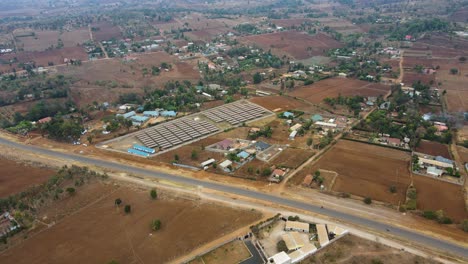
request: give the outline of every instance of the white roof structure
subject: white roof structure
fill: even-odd
[[[328,233],[325,224],[317,224],[316,227],[318,236],[318,240],[320,244],[321,248],[329,243]]]
[[[327,227],[328,231],[333,233],[337,236],[341,236],[340,235],[348,233],[348,230],[342,228],[334,225],[327,225]]]
[[[301,248],[306,244],[304,240],[299,232],[288,232],[284,234],[283,233],[282,238],[285,243],[288,250],[296,250]]]
[[[223,169],[228,167],[228,166],[232,165],[232,161],[228,160],[226,160],[219,164],[219,165],[222,169],[223,167]]]
[[[439,167],[446,168],[452,168],[453,166],[454,165],[443,162],[431,159],[423,158],[424,157],[419,157],[419,164],[428,164]]]
[[[441,170],[433,166],[429,166],[431,167],[427,167],[427,174],[439,177],[443,174],[443,170]]]
[[[330,123],[318,121],[314,123],[316,124],[315,125],[321,126],[330,127],[336,128],[337,126],[338,125],[334,123]]]
[[[302,126],[302,125],[298,123],[298,124],[293,125],[290,129],[293,131],[295,131],[299,130]]]
[[[296,137],[297,133],[296,129],[295,131],[292,131],[289,136],[290,139],[294,139]]]
[[[315,252],[317,249],[313,244],[309,243],[308,244],[301,248],[289,254],[289,256],[292,260],[292,263],[296,263],[304,259]]]
[[[269,258],[269,263],[280,264],[288,264],[292,263],[291,258],[283,251],[282,251]]]
[[[209,165],[215,162],[215,159],[210,159],[201,163],[201,167],[204,167]]]
[[[295,221],[287,221],[285,225],[285,230],[294,230],[298,231],[300,230],[309,231],[309,225],[310,224],[301,222]]]

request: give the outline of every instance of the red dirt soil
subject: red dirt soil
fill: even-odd
[[[421,141],[415,150],[416,151],[421,153],[428,154],[433,156],[437,156],[439,155],[449,159],[451,159],[451,157],[448,146],[447,145],[436,142],[427,141],[425,140],[421,140]]]
[[[54,171],[50,169],[35,167],[22,164],[16,162],[11,160],[0,158],[0,165],[1,169],[0,178],[0,197],[6,197],[10,195],[18,193],[24,190],[33,185],[40,184],[44,182],[51,176],[54,174]]]

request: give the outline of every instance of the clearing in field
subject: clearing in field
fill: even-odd
[[[320,33],[314,36],[294,31],[284,31],[276,33],[249,36],[241,38],[240,42],[245,44],[256,45],[265,50],[269,50],[270,49],[279,56],[286,55],[298,60],[306,59],[314,56],[325,55],[326,51],[330,49],[342,47],[342,44],[327,35]]]
[[[291,110],[296,110],[313,113],[320,112],[319,108],[294,98],[285,96],[266,96],[264,97],[254,97],[249,100],[252,102],[258,104],[264,107],[269,110],[276,112]]]
[[[410,183],[409,162],[411,157],[409,153],[379,146],[345,140],[340,140],[337,144],[324,155],[312,166],[307,168],[295,175],[291,182],[297,185],[302,184],[304,177],[308,174],[312,174],[319,169],[337,173],[335,182],[331,189],[336,192],[347,193],[363,197],[369,197],[376,200],[396,205],[405,201],[406,191]],[[396,187],[396,193],[391,193],[389,189],[392,185]]]
[[[341,94],[343,96],[353,96],[358,95],[366,97],[367,96],[375,96],[384,95],[390,90],[390,86],[353,79],[343,78],[331,78],[309,85],[298,88],[289,93],[289,95],[301,98],[315,104],[321,104],[326,97],[334,98]]]
[[[222,246],[188,263],[191,264],[196,264],[200,263],[209,264],[216,264],[239,263],[251,257],[251,253],[250,252],[243,241],[235,240]]]
[[[163,193],[158,196],[158,200],[151,200],[147,189],[136,189],[128,187],[120,187],[101,199],[95,199],[71,216],[65,218],[49,228],[29,238],[19,245],[0,254],[3,263],[108,263],[113,260],[119,263],[164,263],[189,252],[202,245],[256,221],[261,217],[261,213],[222,206],[173,196]],[[122,207],[116,207],[114,203],[116,198],[120,198],[124,204],[130,204],[132,209],[130,214],[125,214]],[[149,224],[155,219],[159,219],[162,223],[160,231],[153,231]],[[90,188],[80,189],[70,200],[77,199],[81,196],[92,196],[92,193],[83,193]]]
[[[54,175],[54,171],[50,169],[45,168],[41,168],[18,163],[17,162],[0,157],[0,165],[1,169],[0,178],[0,198],[8,196],[22,191],[33,185],[42,183],[46,181],[50,176]]]

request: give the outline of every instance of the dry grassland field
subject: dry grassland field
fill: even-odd
[[[436,142],[421,140],[418,146],[416,147],[415,151],[422,153],[427,154],[434,156],[438,156],[439,155],[449,159],[453,159],[452,158],[450,154],[449,149],[447,145]]]
[[[0,178],[0,198],[6,197],[10,195],[18,193],[24,190],[33,185],[40,184],[46,181],[50,177],[54,175],[54,171],[50,169],[40,168],[18,163],[17,162],[0,157],[0,165],[1,169]]]
[[[373,241],[367,240],[351,235],[346,235],[312,256],[300,262],[300,264],[319,264],[338,263],[343,264],[347,263],[366,264],[373,264],[377,263],[394,264],[412,263],[416,264],[439,264],[439,262],[430,259],[426,259],[401,250],[389,247]]]
[[[421,210],[434,210],[432,211],[442,210],[451,218],[456,221],[460,221],[467,218],[468,214],[465,208],[464,194],[462,188],[462,186],[438,180],[423,176],[413,175],[414,185],[417,191],[417,207]]]
[[[447,107],[449,112],[464,112],[468,111],[468,86],[466,85],[468,82],[468,63],[460,63],[456,59],[452,60],[436,61],[440,67],[436,75],[437,82],[441,82],[440,90],[446,90],[447,92],[446,97]],[[453,68],[458,69],[459,73],[455,75],[451,74],[449,70]]]
[[[63,32],[60,36],[61,40],[62,40],[65,47],[74,47],[78,45],[80,45],[89,40],[90,40],[90,36],[88,28],[81,28],[75,30]]]
[[[427,74],[411,72],[405,72],[403,80],[403,83],[409,86],[410,86],[414,83],[421,81],[421,83],[428,85],[434,85],[435,81],[435,74]]]
[[[405,152],[373,145],[345,140],[340,140],[336,145],[319,159],[313,166],[302,173],[298,173],[292,180],[293,184],[300,185],[307,174],[313,174],[315,170],[321,169],[329,171],[336,172],[338,175],[333,186],[331,187],[332,191],[347,193],[363,197],[370,197],[374,200],[382,201],[396,205],[400,202],[404,202],[406,191],[410,183],[409,164],[410,158],[410,154]],[[394,195],[388,190],[392,186],[397,187],[397,191]]]
[[[324,34],[320,33],[314,36],[294,31],[285,31],[283,32],[249,36],[243,37],[238,40],[242,43],[252,45],[257,45],[264,50],[268,50],[270,49],[279,56],[286,55],[298,60],[306,59],[315,56],[324,55],[328,49],[343,47],[341,43]]]
[[[310,150],[302,149],[298,149],[288,148],[281,152],[277,157],[273,159],[270,163],[273,164],[280,166],[284,166],[290,168],[296,168],[298,167],[310,158],[314,153],[314,151]]]
[[[176,198],[164,192],[158,200],[151,200],[149,196],[149,190],[130,187],[120,187],[112,191],[108,191],[103,198],[91,201],[74,214],[63,219],[51,227],[27,239],[23,243],[0,254],[3,263],[108,263],[112,260],[122,263],[164,263],[179,256],[186,254],[202,245],[256,221],[261,217],[260,213],[221,206],[187,198]],[[127,215],[123,212],[123,206],[117,209],[113,202],[117,198],[121,198],[124,204],[131,204],[132,212]],[[87,190],[102,191],[98,188],[80,188],[71,199],[80,199],[80,196],[92,196],[92,193],[81,193]],[[160,219],[162,223],[161,231],[151,231],[150,222],[155,219]]]
[[[235,240],[216,249],[188,263],[191,264],[220,264],[239,263],[248,258],[251,257],[251,253],[246,246],[243,241]]]
[[[301,87],[293,90],[289,95],[304,99],[312,103],[317,104],[323,103],[323,99],[328,97],[333,98],[341,94],[343,96],[352,96],[356,95],[367,96],[372,96],[385,95],[390,90],[390,86],[377,83],[373,83],[359,80],[343,78],[329,78],[310,85]]]

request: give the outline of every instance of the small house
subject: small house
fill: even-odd
[[[242,151],[238,153],[237,156],[238,157],[242,160],[243,160],[247,159],[250,155],[249,153],[245,151]]]
[[[277,264],[291,264],[292,262],[291,258],[283,251],[282,251],[278,253],[269,258],[268,263]]]
[[[178,114],[174,111],[163,111],[159,114],[163,117],[176,117],[177,115]]]
[[[301,129],[302,127],[302,125],[298,123],[296,124],[292,126],[291,126],[290,130],[293,131],[297,131]]]
[[[44,117],[46,118],[39,119],[37,122],[37,123],[42,124],[48,123],[48,122],[52,121],[52,118],[50,117]]]
[[[159,115],[159,111],[144,111],[143,114],[144,116],[149,117],[158,117]]]
[[[275,169],[272,174],[273,177],[277,178],[284,177],[286,175],[286,171],[285,171],[281,169]]]
[[[295,130],[291,132],[289,136],[289,140],[294,140],[297,134],[297,131]]]
[[[427,168],[427,174],[438,177],[442,176],[443,172],[444,171],[433,166],[431,166]]]
[[[218,149],[225,150],[229,150],[231,149],[234,142],[232,140],[228,139],[225,139],[217,143],[216,144],[216,148]]]
[[[231,172],[230,167],[232,166],[233,162],[227,159],[228,160],[226,160],[219,164],[219,166],[223,171],[227,172]]]
[[[323,121],[324,120],[322,116],[318,114],[314,114],[311,118],[314,123],[319,121]]]
[[[257,151],[263,151],[269,148],[272,145],[269,145],[269,144],[262,141],[259,141],[255,143],[255,147]]]
[[[285,227],[284,231],[295,231],[299,232],[308,233],[310,225],[307,223],[295,221],[287,221]]]
[[[294,114],[291,112],[287,112],[289,111],[283,113],[283,117],[288,118],[294,118]]]

